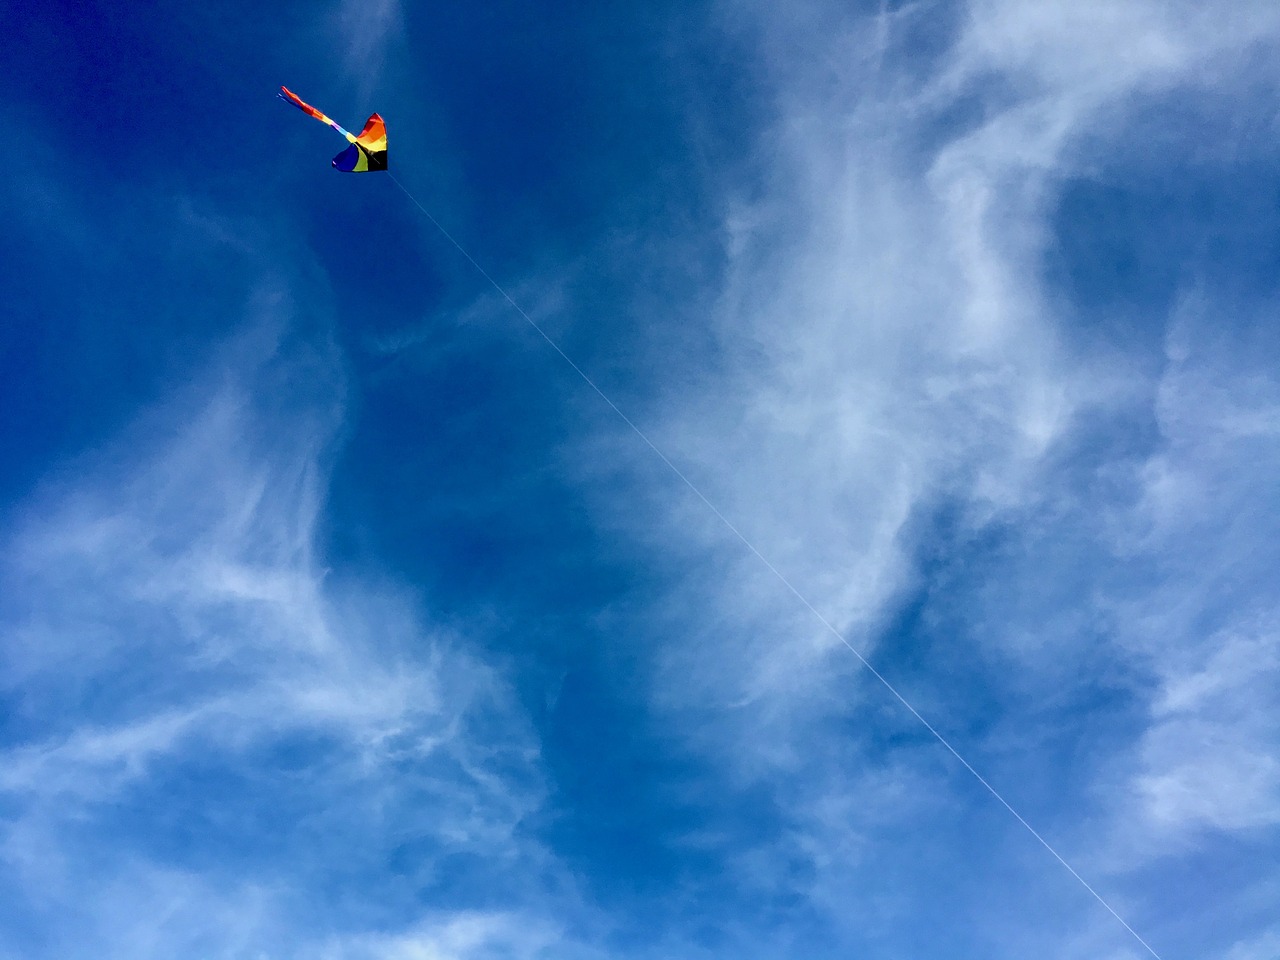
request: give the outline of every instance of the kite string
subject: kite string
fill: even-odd
[[[667,456],[649,437],[588,375],[446,229],[400,181],[387,171],[389,177],[442,235],[637,436],[724,525],[840,643],[848,649],[857,659],[931,734],[1124,928],[1144,948],[1157,960],[1163,959],[1026,819],[1014,808],[904,696],[807,598]]]

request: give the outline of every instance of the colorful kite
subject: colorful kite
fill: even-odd
[[[279,98],[290,102],[309,115],[326,124],[344,136],[352,145],[332,159],[332,167],[343,172],[367,172],[387,170],[387,139],[385,125],[379,114],[375,113],[369,117],[360,135],[353,135],[320,111],[306,103],[282,85]]]

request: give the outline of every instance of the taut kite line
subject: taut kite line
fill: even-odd
[[[332,159],[332,166],[342,172],[365,172],[384,171],[388,169],[387,154],[387,137],[384,121],[378,113],[371,114],[358,137],[346,130],[322,112],[305,102],[283,85],[278,97],[296,106],[304,112],[329,126],[345,137],[351,145]]]
[[[614,402],[558,344],[445,228],[411,192],[388,170],[385,123],[377,113],[371,115],[359,137],[354,136],[325,115],[282,86],[280,97],[344,135],[352,146],[333,159],[332,165],[341,172],[386,171],[393,182],[475,269],[657,456],[728,529],[816,618],[929,732],[1074,878],[1092,897],[1098,901],[1155,960],[1162,958],[1137,932],[1005,798],[907,699],[789,580]]]

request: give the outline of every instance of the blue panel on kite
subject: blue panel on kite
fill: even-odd
[[[358,145],[353,144],[334,158],[332,162],[333,167],[342,172],[355,172],[360,165],[364,153]]]

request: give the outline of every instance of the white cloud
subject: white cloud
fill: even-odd
[[[401,0],[339,0],[329,19],[329,28],[334,44],[341,50],[342,62],[348,76],[364,99],[368,99],[380,83],[391,50],[400,39],[405,27],[405,18]]]
[[[789,52],[797,37],[766,9],[756,10],[766,63],[784,65],[776,123],[762,138],[757,181],[727,203],[728,273],[711,318],[728,362],[702,397],[673,396],[656,438],[760,551],[859,647],[867,649],[889,605],[912,580],[906,524],[941,497],[964,496],[975,518],[1022,501],[1039,470],[1039,459],[1094,388],[1079,378],[1059,345],[1054,316],[1039,288],[1036,265],[1066,126],[1021,100],[922,159],[919,138],[938,123],[934,83],[921,90],[891,75],[896,28],[930,14],[922,7],[899,12],[880,36],[854,21],[829,23],[830,9],[815,3],[808,12],[824,24],[825,36],[810,36],[812,75],[797,74]],[[830,683],[832,669],[850,656],[749,556],[699,584],[720,594],[729,635],[712,643],[702,670],[716,670],[713,684],[730,703],[775,696],[794,705]],[[665,503],[671,539],[686,541],[692,531],[724,553],[737,550],[698,503]],[[670,677],[689,674],[685,651],[674,650]],[[829,81],[830,64],[841,65],[840,83]],[[977,42],[960,39],[958,61]]]
[[[1212,306],[1200,295],[1181,305],[1168,337],[1169,364],[1158,391],[1157,411],[1164,444],[1143,469],[1144,492],[1127,545],[1157,558],[1167,578],[1156,590],[1123,609],[1124,638],[1151,657],[1161,685],[1152,709],[1152,725],[1141,743],[1141,766],[1134,786],[1157,833],[1206,827],[1235,831],[1280,823],[1280,777],[1274,719],[1280,709],[1280,635],[1276,627],[1280,596],[1271,573],[1280,558],[1276,545],[1274,478],[1280,464],[1280,383],[1248,349],[1221,335]]]
[[[1237,75],[1239,50],[1280,42],[1280,16],[1271,4],[1239,4],[1229,12],[1137,0],[1096,4],[983,2],[969,4],[946,53],[906,53],[938,7],[912,4],[870,22],[831,4],[722,4],[732,32],[754,31],[776,120],[760,136],[747,184],[728,186],[724,217],[725,281],[696,322],[713,324],[721,354],[695,396],[678,377],[650,435],[762,553],[857,646],[868,651],[898,597],[917,582],[913,520],[943,501],[958,503],[964,529],[979,530],[989,518],[1079,517],[1078,540],[1048,559],[1075,569],[1105,569],[1123,550],[1142,562],[1191,553],[1193,540],[1227,518],[1272,470],[1243,458],[1274,440],[1274,405],[1221,396],[1233,368],[1205,370],[1203,384],[1170,407],[1170,385],[1188,371],[1172,370],[1160,394],[1162,426],[1184,417],[1209,418],[1183,448],[1175,438],[1146,467],[1145,499],[1132,511],[1111,503],[1078,502],[1058,458],[1084,414],[1138,408],[1148,399],[1129,372],[1069,339],[1072,306],[1044,285],[1042,265],[1061,185],[1125,142],[1125,120],[1170,90],[1230,90],[1251,80]],[[808,763],[826,737],[854,735],[830,721],[885,693],[855,681],[856,662],[706,509],[674,484],[627,518],[607,518],[667,555],[694,559],[651,679],[654,703],[679,734],[748,780],[794,779],[786,814],[807,826],[782,846],[843,849],[840,829],[804,815],[844,789],[856,796],[856,777],[819,776],[824,761]],[[1135,744],[1134,781],[1098,802],[1124,819],[1132,788],[1155,819],[1235,828],[1273,822],[1274,747],[1223,706],[1243,694],[1260,717],[1275,717],[1272,667],[1219,662],[1194,633],[1197,600],[1240,544],[1227,537],[1212,555],[1162,569],[1170,586],[1141,600],[1077,594],[1016,637],[993,618],[980,656],[997,649],[1003,664],[1072,681],[1060,662],[1100,658],[1120,673],[1137,663],[1158,673],[1167,706]],[[1045,741],[1062,734],[1011,718],[993,725],[992,743],[960,743],[961,751],[1017,742],[1019,776],[1042,774]],[[1239,444],[1220,466],[1250,478],[1234,491],[1224,475],[1196,466],[1218,442]],[[921,691],[930,718],[949,730],[947,676]],[[1093,826],[1076,820],[1065,828],[1091,867]],[[1227,631],[1255,653],[1275,643],[1272,632]],[[1086,632],[1119,622],[1118,634],[1080,646]],[[1027,576],[1044,583],[1070,571],[1041,565]],[[595,459],[616,462],[621,450],[611,439]],[[1170,648],[1188,653],[1176,668],[1161,669]],[[1177,621],[1177,634],[1156,643],[1158,627]],[[1193,522],[1206,503],[1213,514],[1208,527]],[[873,659],[892,663],[894,651],[870,649]],[[1059,614],[1073,625],[1051,641]],[[1162,523],[1174,523],[1177,535],[1153,535]],[[1110,739],[1078,749],[1116,750]],[[1256,574],[1257,554],[1239,560]],[[1046,855],[1043,874],[1060,869]]]
[[[498,863],[545,859],[537,841],[517,837],[517,828],[545,799],[536,740],[503,675],[467,652],[463,637],[425,622],[414,600],[399,586],[338,576],[318,563],[315,545],[333,451],[343,415],[341,361],[331,344],[297,331],[287,298],[277,291],[258,298],[259,315],[180,390],[139,418],[123,437],[79,458],[27,502],[6,537],[0,627],[10,640],[0,652],[0,681],[23,731],[0,752],[0,793],[7,811],[0,833],[0,882],[36,911],[76,910],[77,934],[63,955],[242,956],[255,937],[287,937],[299,914],[298,894],[325,902],[321,878],[337,868],[333,860],[413,842],[416,875],[429,878],[439,859],[460,851]],[[184,854],[139,839],[135,826],[110,827],[152,808],[167,812],[166,795],[189,805],[184,770],[218,770],[227,782],[263,775],[280,782],[282,802],[302,803],[304,823],[329,823],[336,836],[330,849],[305,849],[305,831],[281,858],[252,865],[274,893],[264,898],[213,868],[189,865]],[[239,816],[254,830],[268,814],[252,789],[184,813],[220,822]],[[263,772],[276,751],[311,750],[301,769]],[[224,929],[195,915],[206,902],[236,916]]]
[[[327,960],[500,960],[551,960],[562,957],[566,960],[602,956],[575,943],[559,929],[541,917],[501,912],[467,912],[424,922],[415,929],[387,936],[357,938],[339,945],[332,945],[319,954]]]
[[[1247,941],[1241,941],[1233,945],[1224,960],[1273,960],[1276,956],[1280,956],[1280,932],[1273,931],[1257,938],[1252,938]]]

